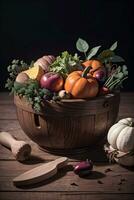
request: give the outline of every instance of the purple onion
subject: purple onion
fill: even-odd
[[[49,90],[53,91],[53,85],[59,78],[59,74],[53,72],[49,72],[45,74],[41,77],[40,82],[40,84],[42,88],[45,88]]]
[[[85,176],[83,175],[89,175],[91,172],[93,168],[93,164],[91,160],[85,160],[87,161],[83,161],[77,164],[74,168],[74,172],[77,174],[83,176],[81,175]]]

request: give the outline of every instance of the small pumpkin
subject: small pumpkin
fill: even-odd
[[[95,97],[97,95],[99,88],[97,80],[94,78],[88,73],[90,69],[90,67],[87,67],[83,72],[81,71],[75,71],[69,74],[65,82],[65,85],[64,85],[66,92],[70,93],[74,98],[86,98]]]
[[[114,149],[118,149],[120,151],[125,152],[129,152],[133,150],[134,150],[134,119],[132,118],[126,118],[119,121],[119,122],[115,124],[109,129],[107,137],[108,142]]]
[[[89,67],[91,67],[90,72],[90,74],[100,82],[104,82],[106,78],[107,75],[106,70],[106,69],[103,65],[99,60],[88,60],[83,63],[81,64],[85,67],[91,66]]]
[[[101,68],[103,68],[103,63],[102,65],[101,61],[97,60],[92,59],[94,60],[88,60],[82,63],[83,66],[86,67],[90,66],[91,68],[90,73],[92,73]]]
[[[44,56],[38,59],[34,64],[34,66],[38,66],[42,67],[42,68],[45,72],[49,72],[49,66],[55,61],[55,57],[51,55],[48,55]]]

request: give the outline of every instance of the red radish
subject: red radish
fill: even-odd
[[[89,175],[91,172],[93,168],[93,164],[91,160],[85,160],[87,161],[83,161],[77,164],[74,168],[74,172],[79,175],[84,176],[85,175]]]
[[[104,86],[100,88],[99,94],[102,95],[108,94],[110,92],[108,88]]]

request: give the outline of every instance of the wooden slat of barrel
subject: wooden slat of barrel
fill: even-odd
[[[115,121],[117,117],[119,106],[119,92],[114,94],[110,94],[102,97],[99,97],[93,100],[74,100],[58,102],[45,102],[42,111],[39,113],[37,113],[33,110],[31,105],[23,98],[15,97],[15,103],[17,107],[17,112],[19,121],[22,128],[28,136],[40,146],[44,148],[50,148],[59,150],[59,149],[63,150],[80,148],[89,146],[95,143],[105,135],[108,129]]]

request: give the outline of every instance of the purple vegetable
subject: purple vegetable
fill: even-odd
[[[91,172],[93,168],[93,164],[91,160],[85,160],[87,161],[83,161],[77,164],[74,168],[74,172],[79,175],[89,175]]]
[[[103,69],[99,70],[98,70],[94,72],[93,77],[94,77],[100,82],[104,82],[106,78],[106,71]]]
[[[63,85],[63,78],[57,73],[51,72],[47,72],[49,73],[46,73],[41,77],[40,82],[41,88],[45,88],[53,92],[56,92],[62,89]]]

